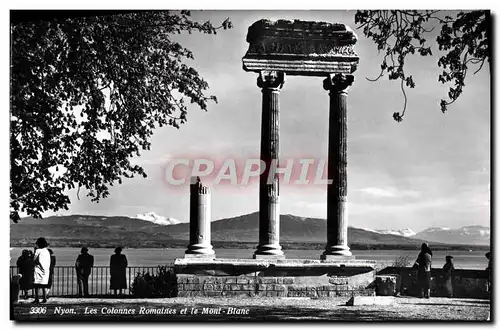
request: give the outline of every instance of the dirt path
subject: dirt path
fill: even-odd
[[[347,297],[333,299],[275,298],[243,299],[231,298],[180,298],[158,299],[99,299],[51,298],[47,304],[34,305],[22,300],[14,306],[14,319],[21,321],[41,320],[52,321],[120,321],[124,320],[145,321],[214,321],[237,320],[253,321],[274,320],[295,321],[299,320],[346,321],[362,322],[369,321],[439,321],[486,321],[490,312],[490,304],[489,300],[454,298],[456,299],[441,298],[421,299],[417,298],[397,297],[392,305],[388,306],[373,305],[369,306],[346,306]]]

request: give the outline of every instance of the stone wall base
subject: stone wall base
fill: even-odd
[[[324,298],[342,296],[371,296],[375,295],[375,289],[369,289],[351,287],[347,284],[329,284],[325,285],[315,284],[298,284],[302,279],[295,277],[269,277],[249,276],[245,275],[241,276],[209,276],[187,275],[177,275],[177,297],[297,297]]]
[[[297,297],[324,298],[342,296],[375,296],[375,288],[369,287],[373,282],[375,278],[374,262],[370,261],[350,260],[333,262],[304,260],[269,260],[261,261],[240,259],[236,260],[217,259],[213,261],[195,261],[183,259],[179,259],[174,263],[177,286],[177,296],[182,297]]]
[[[488,284],[488,273],[484,270],[460,269],[455,269],[452,278],[453,297],[460,298],[469,298],[488,299],[490,294],[487,290]],[[417,269],[408,267],[386,267],[378,272],[378,275],[390,275],[396,278],[396,282],[395,289],[396,293],[406,296],[421,296],[420,287],[417,278]],[[443,275],[443,270],[434,268],[431,271],[431,297],[449,297],[449,291],[444,289],[444,283],[442,279]]]

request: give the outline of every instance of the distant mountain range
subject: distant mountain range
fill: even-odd
[[[82,244],[100,246],[112,246],[119,245],[141,247],[168,246],[179,244],[185,246],[189,238],[189,223],[175,223],[179,220],[161,217],[153,213],[147,213],[134,218],[118,216],[113,217],[80,215],[54,216],[43,219],[24,218],[17,224],[11,224],[10,240],[11,246],[32,245],[37,237],[44,236],[50,241],[52,246],[81,246]],[[489,227],[471,226],[456,230],[440,229],[432,228],[407,238],[409,231],[405,230],[396,232],[367,230],[353,227],[348,227],[348,239],[349,245],[357,245],[367,247],[380,245],[389,246],[403,245],[418,248],[423,241],[427,241],[431,243],[489,245]],[[326,223],[324,219],[298,217],[291,215],[280,215],[280,242],[287,243],[313,243],[322,244],[326,243]],[[240,216],[213,221],[211,225],[212,242],[258,242],[258,212]]]
[[[490,228],[476,225],[477,226],[467,226],[456,229],[444,228],[429,228],[416,234],[413,238],[416,238],[430,241],[445,242],[451,244],[463,244],[486,245],[490,245]]]
[[[451,244],[462,244],[485,245],[490,245],[490,228],[476,225],[477,226],[467,226],[456,229],[437,227],[431,227],[417,233],[410,229],[393,230],[387,229],[378,229],[376,230],[364,229],[382,234],[389,234],[396,235],[429,241]]]

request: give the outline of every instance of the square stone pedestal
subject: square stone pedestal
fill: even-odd
[[[186,259],[175,259],[174,266],[177,283],[177,297],[198,297],[202,296],[217,297],[232,297],[236,296],[251,297],[308,297],[315,298],[341,296],[374,295],[374,289],[369,287],[375,279],[375,261],[350,259],[338,260],[277,259],[273,260],[239,259],[218,259],[208,260]]]

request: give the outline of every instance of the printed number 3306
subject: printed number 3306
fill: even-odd
[[[47,308],[45,307],[31,307],[30,310],[29,314],[46,314]]]

